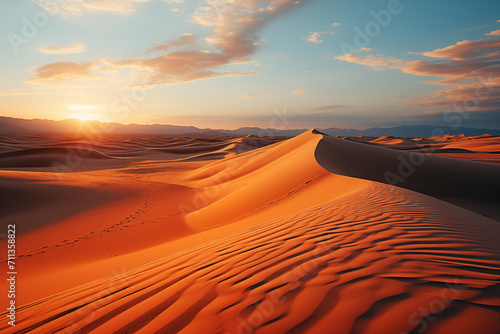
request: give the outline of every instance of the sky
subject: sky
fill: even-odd
[[[14,0],[0,3],[0,116],[61,120],[69,118],[123,123],[191,125],[203,128],[233,129],[245,126],[282,129],[339,127],[358,129],[422,124],[500,129],[500,1],[430,0],[170,0]]]

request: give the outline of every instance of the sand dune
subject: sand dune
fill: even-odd
[[[224,151],[240,153],[249,150],[269,145],[282,139],[268,137],[264,138],[256,138],[251,136],[241,137],[203,138],[178,137],[167,135],[134,135],[131,139],[129,135],[113,134],[91,134],[69,135],[60,134],[40,135],[16,134],[15,137],[0,134],[0,163],[7,159],[28,157],[35,161],[38,157],[46,157],[47,162],[53,158],[59,162],[58,155],[77,155],[83,158],[93,159],[118,157],[129,158],[139,158],[143,160],[148,157],[160,159],[190,156],[203,153]],[[29,167],[48,167],[34,165]],[[15,167],[25,167],[23,166],[11,166]]]
[[[442,150],[453,149],[460,149],[472,152],[497,153],[500,152],[499,136],[491,135],[485,135],[470,137],[462,135],[448,135],[425,138],[401,138],[390,136],[379,137],[374,139],[370,137],[363,137],[349,138],[352,140],[380,146],[406,150],[413,150],[420,149],[424,152],[438,152]]]
[[[106,155],[96,150],[80,149],[76,154],[73,149],[57,148],[38,148],[36,149],[29,149],[3,153],[0,153],[0,168],[19,167],[51,167],[54,162],[65,163],[68,155],[77,154],[81,156],[85,159],[113,159],[113,157]]]
[[[315,153],[316,159],[321,166],[333,173],[392,184],[445,200],[451,203],[466,207],[474,211],[500,220],[498,205],[500,201],[500,176],[500,166],[494,165],[421,154],[416,152],[400,151],[383,147],[377,147],[356,142],[326,136],[319,143]]]
[[[45,166],[0,170],[0,181],[12,198],[2,222],[28,220],[19,237],[19,296],[18,323],[14,329],[1,322],[0,331],[7,333],[395,333],[497,333],[500,326],[500,264],[498,188],[500,166],[412,152],[436,144],[467,150],[475,140],[475,152],[493,152],[500,139],[491,136],[465,142],[467,137],[411,139],[386,138],[356,141],[331,137],[312,131],[284,141],[249,137],[201,139],[137,136],[129,138],[115,137],[92,149],[115,159],[89,159],[61,177]],[[401,159],[416,161],[424,160],[397,185],[386,184],[385,172],[399,173]],[[3,139],[4,152],[26,150],[26,140]],[[55,147],[61,140],[32,137],[33,148],[37,145]],[[12,206],[29,194],[36,205]],[[74,199],[74,205],[66,204],[65,199]]]

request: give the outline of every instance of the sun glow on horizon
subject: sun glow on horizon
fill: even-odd
[[[69,118],[77,119],[81,121],[89,121],[102,119],[100,114],[94,112],[100,108],[96,105],[69,105],[65,108],[70,111]]]
[[[86,121],[97,120],[94,116],[94,115],[82,113],[76,113],[78,114],[73,114],[68,118],[75,119],[82,121]]]

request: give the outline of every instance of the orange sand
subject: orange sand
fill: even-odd
[[[69,136],[38,136],[0,137],[0,184],[2,191],[2,232],[9,223],[17,223],[18,308],[16,328],[8,326],[3,312],[0,327],[2,333],[376,333],[498,333],[500,328],[500,275],[499,212],[500,166],[430,155],[452,149],[493,156],[500,150],[500,138],[492,136],[468,137],[459,136],[418,139],[384,137],[347,139],[335,138],[313,131],[282,141],[271,138],[190,138],[165,136],[111,135],[79,152],[86,155],[65,174],[54,173],[51,162],[67,163],[69,147],[81,141]],[[384,184],[384,171],[397,172],[402,157],[408,159],[424,151],[424,161],[398,185]],[[0,251],[6,255],[5,242],[0,243]],[[7,304],[6,294],[2,293],[2,306]],[[0,291],[8,291],[3,280]],[[5,260],[0,269],[7,272]]]

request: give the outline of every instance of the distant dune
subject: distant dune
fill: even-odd
[[[426,138],[367,137],[345,138],[328,136],[313,129],[293,138],[224,136],[208,138],[161,135],[107,135],[92,141],[61,134],[21,134],[0,136],[0,183],[3,201],[1,229],[14,222],[18,227],[18,304],[16,328],[0,323],[1,333],[389,333],[497,333],[500,328],[500,192],[500,137],[492,135],[470,137],[455,135]],[[7,272],[5,260],[0,269]],[[0,288],[7,292],[5,280]],[[6,252],[4,241],[0,251]]]
[[[409,139],[394,139],[382,138],[367,142],[378,146],[325,136],[319,143],[315,153],[316,159],[321,166],[333,173],[385,183],[389,183],[441,199],[491,217],[500,221],[498,206],[500,202],[500,165],[486,164],[472,161],[451,159],[445,157],[432,155],[420,155],[416,152],[444,153],[443,148],[466,146],[482,153],[486,150],[495,148],[500,142],[500,137],[474,138],[467,138],[466,143],[453,137],[445,142],[441,143],[442,137],[432,140],[438,143],[420,145]],[[494,151],[489,153],[498,153]]]

